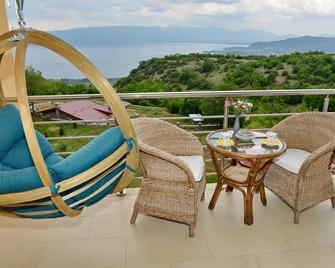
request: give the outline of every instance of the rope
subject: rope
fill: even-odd
[[[134,138],[130,137],[127,139],[128,151],[127,153],[130,154],[130,153],[133,148],[134,145],[137,149],[138,147],[138,146]],[[138,169],[138,167],[135,169],[131,167],[127,164],[126,165],[126,170],[127,168],[130,172],[135,173],[136,173]]]
[[[24,0],[15,0],[16,14],[18,21],[18,26],[19,24],[20,28],[24,28],[26,25],[26,23],[24,19],[23,12],[24,4]]]

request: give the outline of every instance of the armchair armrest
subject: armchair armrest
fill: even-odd
[[[193,188],[195,187],[195,182],[192,171],[190,169],[184,162],[168,152],[159,149],[146,144],[139,140],[139,146],[141,155],[142,169],[144,167],[145,177],[154,179],[163,180],[170,182],[181,182],[183,181],[187,183]]]
[[[320,174],[320,175],[329,173],[329,171],[331,168],[332,162],[334,161],[335,151],[335,141],[333,141],[329,143],[324,145],[317,149],[306,159],[301,168],[299,172],[299,177],[306,177],[306,175],[315,174]]]

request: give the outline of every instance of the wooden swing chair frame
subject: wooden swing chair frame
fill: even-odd
[[[37,189],[16,193],[0,194],[0,212],[2,215],[18,217],[12,213],[1,209],[1,207],[10,207],[34,205],[38,205],[37,201],[46,198],[50,198],[59,211],[68,216],[73,217],[79,215],[83,209],[75,210],[68,206],[60,194],[91,180],[99,180],[105,177],[109,172],[112,165],[128,152],[128,147],[126,142],[112,154],[99,163],[85,171],[71,178],[64,180],[56,185],[59,189],[57,194],[53,194],[52,187],[54,183],[49,173],[38,142],[29,106],[29,102],[26,85],[25,68],[25,61],[26,51],[29,44],[37,45],[49,49],[65,59],[75,66],[78,70],[82,72],[101,94],[109,106],[123,134],[125,139],[132,139],[137,143],[135,132],[128,114],[119,97],[103,74],[82,54],[74,48],[62,40],[48,33],[32,29],[21,28],[16,30],[10,31],[0,36],[0,66],[3,61],[4,55],[10,49],[16,48],[15,59],[15,78],[17,97],[17,106],[19,110],[27,143],[34,163],[42,183],[43,187]],[[131,181],[134,175],[131,170],[125,168],[123,175],[112,192],[121,192]],[[132,149],[128,154],[126,158],[126,165],[133,169],[137,168],[139,160],[139,154],[137,146],[135,144]],[[5,106],[6,102],[2,88],[1,75],[0,77],[0,108]]]

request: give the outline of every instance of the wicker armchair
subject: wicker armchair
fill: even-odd
[[[271,165],[265,178],[265,186],[284,200],[294,211],[294,223],[298,224],[300,214],[302,211],[330,198],[332,205],[335,209],[335,196],[334,185],[332,179],[331,165],[334,160],[335,140],[335,115],[324,113],[313,112],[294,115],[284,120],[271,129],[278,134],[287,144],[288,148],[287,152]]]
[[[137,118],[132,121],[136,131],[140,149],[140,163],[143,174],[142,184],[135,204],[131,224],[135,223],[136,218],[139,213],[169,220],[189,225],[189,235],[194,237],[194,229],[196,224],[199,204],[200,200],[204,200],[204,192],[206,183],[205,178],[203,151],[202,145],[197,138],[188,132],[166,122],[155,119],[145,118]]]

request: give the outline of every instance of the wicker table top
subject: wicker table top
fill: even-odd
[[[270,146],[267,138],[264,133],[252,131],[254,135],[255,133],[255,138],[248,142],[239,141],[231,138],[228,142],[227,146],[223,146],[223,135],[224,131],[220,130],[209,134],[206,139],[208,147],[212,150],[218,153],[222,154],[226,156],[238,159],[245,158],[249,159],[258,158],[274,158],[282,154],[286,150],[286,146],[285,142],[278,138],[275,142],[273,146]]]

